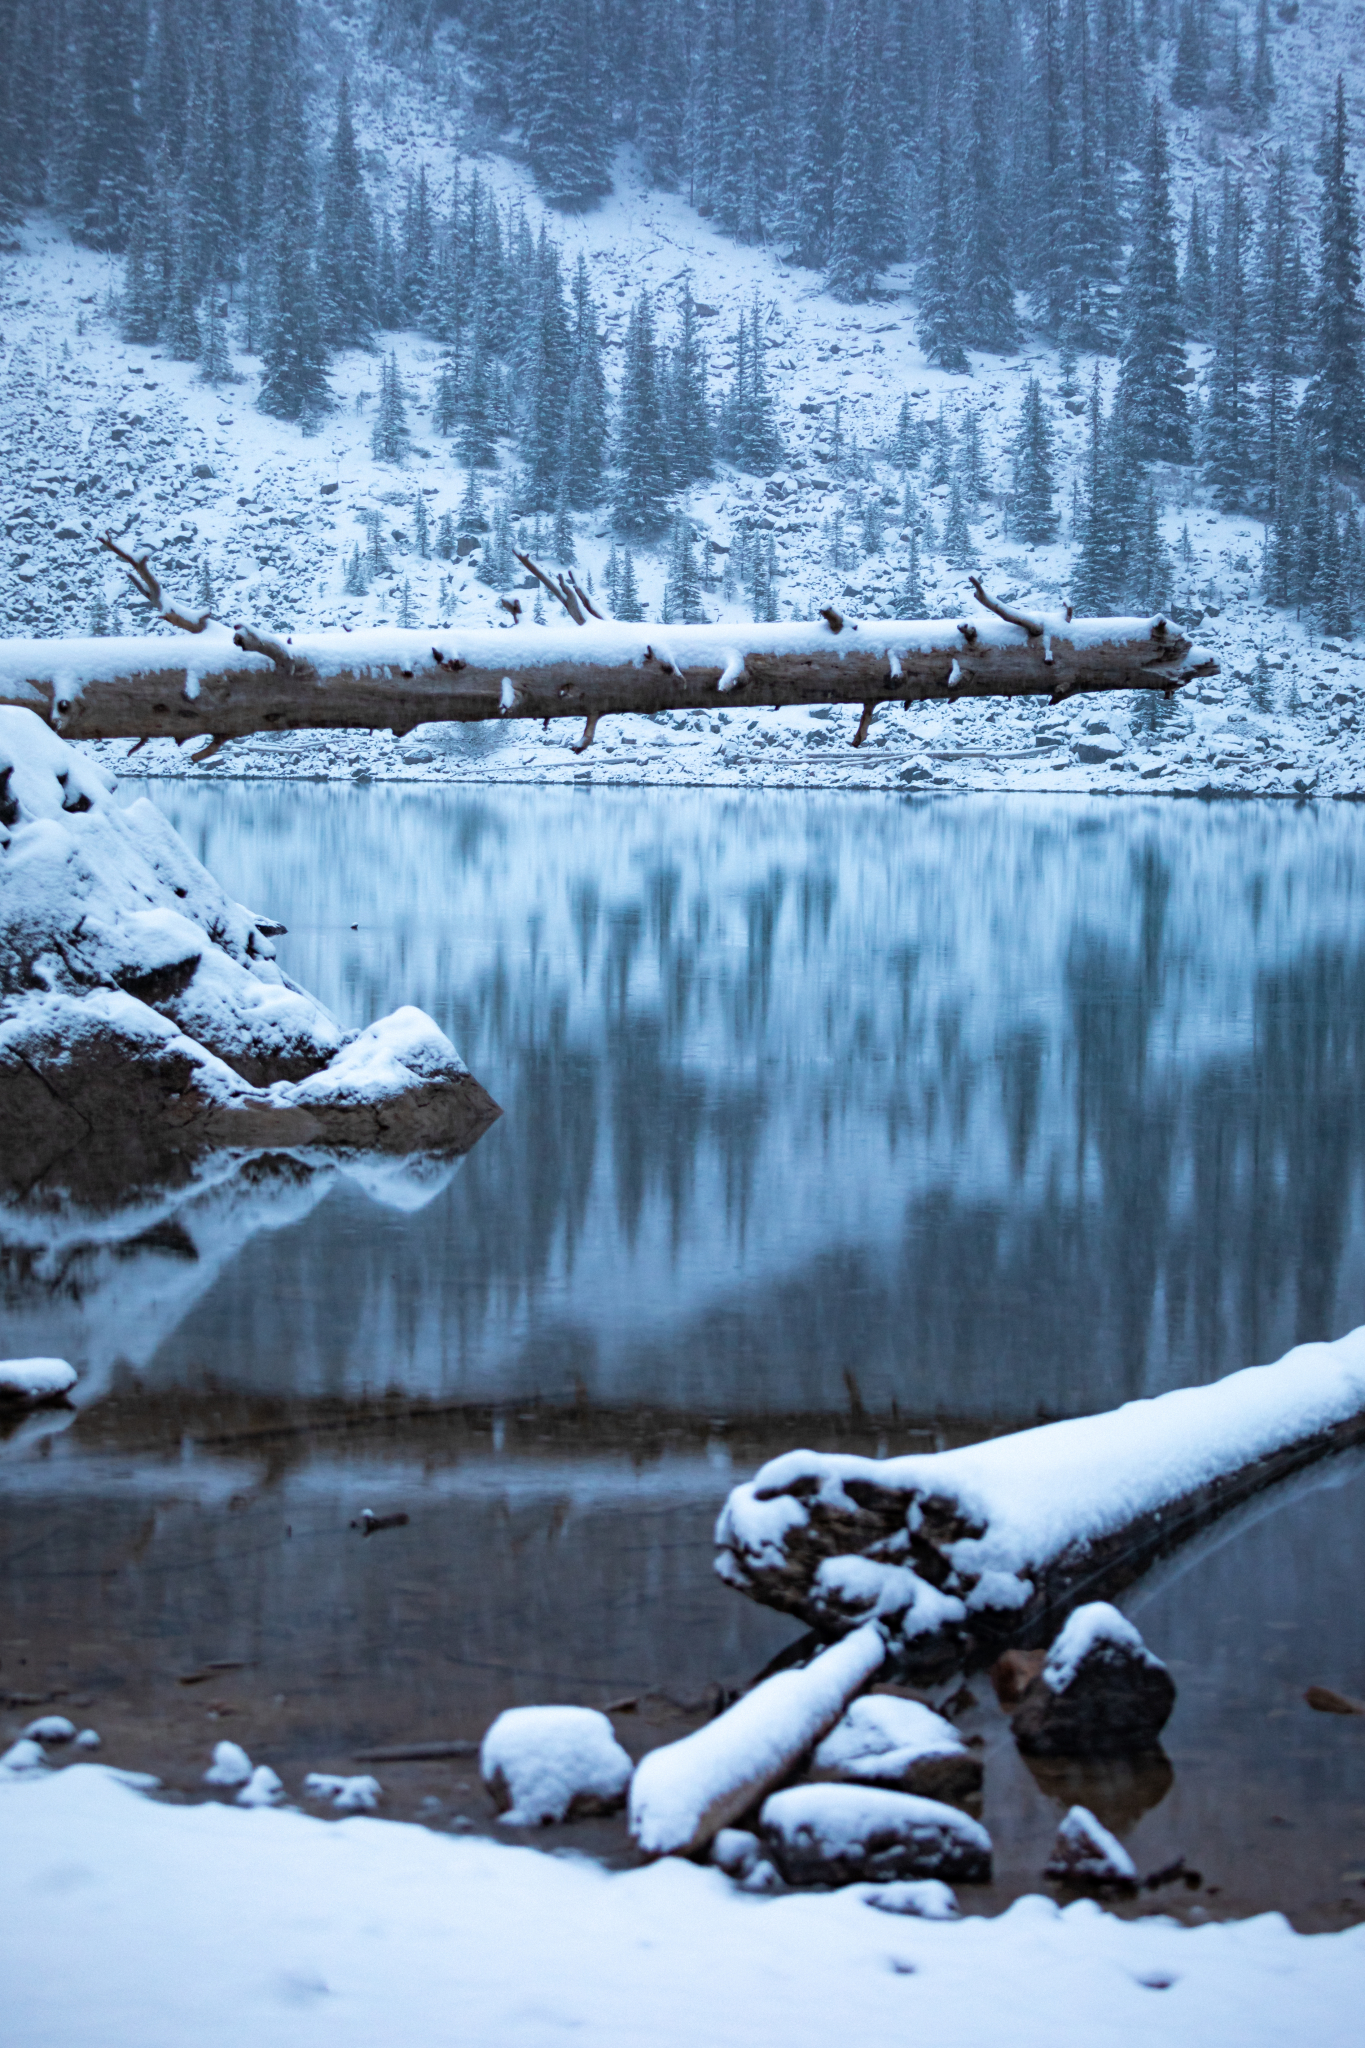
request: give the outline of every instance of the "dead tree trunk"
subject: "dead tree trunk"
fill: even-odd
[[[32,709],[67,740],[209,736],[211,748],[247,734],[317,728],[388,728],[398,736],[427,721],[583,718],[585,746],[603,715],[846,702],[863,707],[856,745],[881,704],[1045,695],[1053,704],[1078,693],[1141,689],[1167,692],[1217,667],[1162,618],[1079,620],[1059,614],[1030,618],[1001,610],[978,588],[989,614],[973,621],[851,621],[828,609],[815,624],[637,626],[586,619],[582,625],[405,631],[387,629],[302,633],[280,638],[183,622],[194,637],[10,641],[0,651],[0,704]]]

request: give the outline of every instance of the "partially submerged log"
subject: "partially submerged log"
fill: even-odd
[[[1215,1383],[943,1453],[880,1460],[799,1450],[773,1460],[731,1494],[717,1524],[717,1572],[728,1584],[832,1637],[876,1621],[887,1630],[899,1664],[926,1673],[976,1653],[993,1657],[1005,1643],[1045,1643],[1072,1607],[1122,1590],[1159,1558],[1262,1488],[1324,1454],[1365,1438],[1365,1328],[1334,1343],[1302,1345],[1277,1364],[1241,1371]]]
[[[1044,695],[1054,703],[1083,692],[1173,689],[1218,667],[1163,617],[1077,620],[1062,612],[1029,618],[1003,611],[979,592],[987,612],[973,620],[853,621],[830,609],[814,624],[635,626],[588,619],[580,626],[331,631],[268,637],[247,628],[187,627],[193,636],[10,641],[0,644],[0,705],[27,707],[67,740],[210,736],[208,752],[232,737],[315,728],[386,728],[401,736],[423,722],[582,718],[586,746],[600,718],[609,714],[841,704],[862,706],[856,745],[861,743],[880,704]]]
[[[648,1855],[699,1854],[719,1830],[741,1816],[787,1777],[842,1716],[851,1699],[871,1681],[885,1658],[886,1640],[877,1625],[866,1625],[798,1670],[786,1670],[762,1681],[716,1719],[677,1742],[649,1752],[637,1766],[629,1791],[630,1830],[637,1845]]]

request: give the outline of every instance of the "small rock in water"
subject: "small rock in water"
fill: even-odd
[[[65,1360],[45,1358],[0,1360],[0,1400],[7,1399],[35,1404],[63,1399],[75,1384],[78,1376],[74,1368]]]
[[[1365,1715],[1365,1702],[1341,1693],[1333,1688],[1312,1684],[1306,1689],[1305,1698],[1308,1705],[1317,1711],[1345,1715]]]
[[[1153,1749],[1174,1705],[1177,1690],[1165,1666],[1146,1647],[1136,1629],[1109,1603],[1092,1603],[1075,1610],[1056,1640],[1039,1675],[1028,1685],[1011,1725],[1021,1751],[1038,1756],[1105,1757],[1132,1755]]]
[[[75,1747],[86,1750],[93,1750],[101,1747],[101,1739],[98,1733],[92,1728],[87,1728],[80,1731],[75,1737]]]
[[[878,1910],[895,1914],[937,1920],[951,1920],[959,1917],[959,1909],[956,1897],[951,1887],[937,1878],[896,1882],[871,1889],[864,1894],[864,1903]]]
[[[1125,1849],[1085,1806],[1072,1806],[1060,1824],[1052,1857],[1046,1867],[1047,1876],[1075,1884],[1101,1884],[1133,1886],[1137,1878],[1136,1867]]]
[[[40,1744],[28,1738],[20,1738],[0,1758],[0,1775],[23,1775],[40,1769],[47,1763]]]
[[[617,1741],[609,1719],[597,1710],[573,1706],[539,1706],[508,1709],[499,1715],[486,1734],[480,1752],[481,1775],[505,1825],[533,1826],[612,1811],[623,1804],[633,1771],[631,1759]]]
[[[814,1769],[835,1779],[885,1786],[938,1799],[962,1798],[981,1787],[982,1765],[950,1723],[924,1704],[883,1693],[856,1698],[846,1713],[815,1750]]]
[[[989,1674],[1001,1706],[1007,1708],[1017,1706],[1032,1681],[1040,1674],[1046,1661],[1046,1651],[1010,1649],[1004,1652],[990,1669]]]
[[[253,1770],[249,1780],[238,1793],[236,1803],[248,1807],[267,1806],[277,1804],[284,1796],[284,1788],[281,1780],[272,1768],[261,1764]]]
[[[372,1811],[382,1798],[382,1788],[378,1780],[369,1775],[343,1776],[311,1772],[305,1777],[303,1789],[309,1797],[329,1800],[340,1811]]]
[[[62,1715],[47,1715],[34,1720],[22,1731],[25,1738],[45,1744],[61,1744],[72,1740],[76,1735],[75,1725]]]
[[[212,1766],[204,1773],[204,1783],[230,1788],[246,1784],[252,1777],[253,1768],[250,1758],[240,1746],[229,1741],[221,1741],[214,1748]]]
[[[760,1811],[760,1835],[782,1877],[791,1884],[841,1885],[868,1880],[933,1877],[983,1882],[990,1878],[992,1845],[985,1828],[955,1808],[911,1794],[849,1784],[825,1783],[796,1786],[771,1795]]]
[[[732,1878],[739,1879],[747,1876],[762,1857],[762,1847],[758,1836],[744,1829],[724,1828],[717,1832],[710,1845],[710,1861]]]

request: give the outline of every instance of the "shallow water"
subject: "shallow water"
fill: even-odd
[[[353,1025],[410,1000],[437,1017],[506,1114],[458,1167],[408,1171],[262,1161],[110,1218],[3,1219],[3,1352],[64,1354],[83,1371],[78,1415],[24,1424],[0,1465],[0,1683],[13,1695],[83,1699],[112,1756],[189,1788],[209,1741],[228,1733],[291,1777],[378,1744],[473,1737],[511,1700],[641,1698],[617,1723],[635,1748],[691,1723],[796,1634],[711,1578],[709,1526],[729,1484],[792,1443],[891,1451],[965,1440],[1216,1376],[1365,1321],[1365,819],[1353,808],[516,789],[480,791],[157,783],[149,793],[230,890],[289,925],[282,963]],[[1077,1795],[1120,1826],[1144,1870],[1186,1855],[1206,1883],[1153,1895],[1188,1912],[1277,1904],[1318,1925],[1365,1908],[1365,1721],[1311,1713],[1307,1683],[1365,1693],[1365,1478],[1344,1459],[1267,1499],[1135,1589],[1124,1603],[1179,1681],[1167,1782],[1035,1783],[981,1680],[962,1724],[983,1737],[1001,1896],[1036,1884],[1059,1809]],[[485,1800],[459,1763],[381,1767],[394,1812],[430,1797],[485,1824]],[[350,1526],[366,1506],[410,1521],[369,1539]],[[613,1853],[621,1836],[606,1824],[573,1837]]]

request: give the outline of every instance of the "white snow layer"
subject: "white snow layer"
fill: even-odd
[[[812,2048],[847,2040],[871,2048],[934,2040],[962,2048],[1205,2048],[1226,2041],[1257,2048],[1304,2040],[1319,2048],[1355,2048],[1365,1956],[1365,1929],[1301,1937],[1278,1915],[1188,1930],[1158,1916],[1122,1922],[1088,1900],[1065,1908],[1032,1896],[1000,1916],[939,1923],[867,1910],[865,1888],[764,1899],[741,1896],[721,1873],[673,1858],[618,1875],[589,1863],[377,1819],[323,1820],[288,1811],[169,1805],[142,1798],[102,1766],[81,1765],[4,1785],[0,1872],[0,1964],[7,2048],[241,2048],[368,2048],[394,2040],[410,2048],[535,2048],[570,2036],[598,2048],[752,2048],[757,2041]]]
[[[1165,1669],[1164,1665],[1148,1648],[1134,1625],[1108,1602],[1093,1602],[1075,1610],[1050,1648],[1042,1672],[1043,1679],[1052,1691],[1060,1694],[1069,1686],[1080,1665],[1096,1646],[1111,1644],[1138,1658],[1150,1668]]]
[[[824,1610],[832,1626],[855,1627],[865,1613],[903,1612],[902,1633],[911,1637],[981,1610],[1011,1610],[1028,1602],[1036,1574],[1074,1546],[1089,1545],[1168,1503],[1277,1450],[1350,1419],[1365,1407],[1365,1327],[1334,1342],[1301,1345],[1275,1364],[1244,1369],[1206,1387],[1181,1389],[1095,1416],[1065,1421],[945,1452],[885,1459],[797,1450],[768,1462],[750,1482],[733,1489],[717,1521],[718,1573],[743,1590],[754,1575],[784,1564],[784,1539],[808,1521],[812,1502],[837,1515],[860,1512],[845,1486],[852,1480],[905,1495],[907,1539],[921,1528],[921,1497],[950,1501],[979,1533],[938,1544],[952,1574],[945,1589],[930,1587],[904,1564],[862,1557],[830,1559],[817,1575],[809,1605],[819,1612],[823,1585],[837,1579],[843,1598]]]
[[[1068,1879],[1131,1884],[1137,1880],[1137,1868],[1127,1850],[1098,1820],[1091,1810],[1076,1804],[1066,1814],[1059,1826],[1053,1857],[1047,1867],[1048,1874]]]
[[[807,1848],[823,1859],[857,1858],[870,1842],[889,1836],[923,1845],[926,1859],[939,1862],[945,1847],[990,1859],[992,1840],[983,1825],[957,1808],[927,1797],[885,1788],[838,1783],[804,1783],[774,1793],[763,1805],[759,1821],[764,1836]]]
[[[876,1624],[867,1624],[799,1670],[780,1672],[760,1683],[714,1720],[678,1742],[650,1751],[638,1766],[630,1791],[630,1824],[634,1839],[648,1854],[665,1855],[702,1849],[715,1833],[758,1801],[837,1721],[850,1700],[884,1662],[885,1640]]]
[[[0,1398],[7,1397],[32,1401],[52,1399],[64,1394],[74,1386],[78,1377],[74,1368],[64,1360],[49,1358],[0,1360]]]
[[[931,1756],[958,1755],[966,1751],[961,1737],[948,1721],[920,1702],[889,1695],[870,1695],[853,1700],[846,1714],[817,1747],[813,1760],[816,1769],[837,1771],[846,1776],[879,1775],[888,1771],[901,1774],[915,1761]]]
[[[547,1705],[505,1709],[486,1732],[480,1752],[480,1771],[506,1825],[532,1826],[566,1820],[574,1811],[607,1810],[623,1802],[633,1767],[605,1714],[584,1707]]]
[[[467,1071],[450,1042],[422,1012],[406,1007],[357,1034],[346,1034],[319,1002],[284,976],[254,914],[229,898],[149,800],[121,808],[110,801],[111,781],[96,764],[61,741],[28,711],[0,708],[0,820],[0,967],[0,1052],[19,1049],[35,1031],[45,1043],[77,1044],[85,1033],[119,1032],[135,1043],[175,1050],[194,1059],[196,1086],[224,1106],[340,1107],[377,1102]]]
[[[310,1773],[305,1777],[303,1789],[307,1796],[327,1800],[339,1811],[372,1811],[379,1803],[382,1796],[382,1786],[372,1775],[343,1776],[321,1773]]]
[[[245,1785],[250,1781],[253,1771],[251,1760],[243,1748],[233,1742],[225,1740],[216,1744],[211,1765],[204,1774],[204,1782],[210,1785],[230,1788]]]

